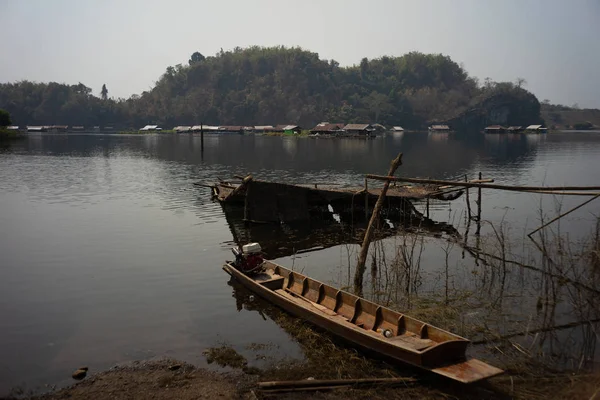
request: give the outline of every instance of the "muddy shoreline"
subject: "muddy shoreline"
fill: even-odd
[[[29,399],[34,400],[95,399],[99,400],[118,399],[215,399],[256,399],[267,398],[302,399],[306,398],[329,399],[437,399],[443,398],[466,399],[545,399],[549,398],[596,399],[600,394],[600,374],[586,375],[560,374],[537,377],[510,372],[504,375],[479,384],[465,385],[425,375],[412,377],[405,385],[366,387],[345,387],[334,390],[288,392],[274,394],[258,389],[258,383],[264,381],[296,379],[322,379],[319,373],[310,376],[310,365],[303,363],[282,364],[266,369],[247,368],[244,359],[231,348],[223,346],[210,349],[206,354],[209,361],[232,369],[227,372],[210,371],[179,360],[168,358],[139,361],[118,365],[101,372],[89,371],[86,377],[67,387],[43,394],[29,395],[19,392],[0,400]],[[353,360],[360,368],[371,361],[360,357]],[[388,376],[390,371],[383,369],[381,373]],[[368,376],[374,371],[365,371]]]

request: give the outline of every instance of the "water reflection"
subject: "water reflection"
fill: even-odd
[[[68,379],[73,368],[84,362],[95,370],[148,354],[176,354],[184,358],[224,339],[237,344],[260,338],[286,343],[288,337],[255,313],[237,313],[225,275],[219,268],[233,242],[259,241],[270,255],[289,267],[296,253],[313,248],[323,248],[295,258],[308,275],[342,288],[351,284],[364,221],[326,214],[307,225],[245,226],[237,210],[230,212],[211,200],[209,190],[197,188],[191,183],[251,173],[264,180],[297,183],[331,183],[351,186],[363,184],[364,173],[385,173],[400,150],[405,154],[397,175],[439,178],[473,176],[480,172],[499,183],[596,185],[600,145],[600,135],[588,134],[500,137],[449,135],[443,141],[429,140],[427,133],[405,133],[401,136],[389,135],[373,140],[286,138],[248,135],[206,135],[203,153],[198,135],[36,135],[0,147],[0,241],[0,329],[4,333],[0,346],[0,393],[19,383],[45,384]],[[365,293],[378,302],[390,304],[477,341],[496,337],[485,328],[506,335],[528,330],[532,333],[511,338],[529,352],[547,356],[572,349],[558,364],[589,365],[598,358],[592,328],[598,328],[596,322],[545,333],[532,330],[596,318],[597,294],[569,282],[575,280],[600,288],[589,268],[575,267],[557,253],[545,261],[525,251],[521,233],[539,225],[539,195],[483,192],[483,218],[497,225],[503,221],[513,230],[505,235],[515,240],[505,253],[537,268],[532,269],[492,259],[487,264],[462,251],[466,244],[481,250],[492,230],[485,224],[480,235],[465,234],[463,202],[431,204],[431,220],[450,226],[429,228],[426,221],[404,223],[388,217],[373,246],[377,269],[367,268]],[[559,232],[583,238],[589,233],[589,215],[598,211],[592,207],[579,210],[564,221]],[[549,243],[547,247],[568,255],[570,249]],[[450,315],[439,311],[446,302],[452,306]],[[243,339],[237,332],[240,325],[248,329]],[[409,232],[422,232],[414,242]],[[502,246],[496,246],[495,256],[501,257]],[[564,199],[564,209],[575,205]]]
[[[363,213],[349,213],[335,214],[329,211],[321,212],[318,216],[314,215],[309,220],[302,222],[279,224],[257,224],[244,221],[244,205],[220,203],[233,237],[234,242],[240,245],[252,242],[259,242],[268,259],[276,259],[310,251],[320,250],[344,244],[361,244],[370,216]],[[418,217],[407,217],[401,213],[389,210],[382,215],[378,223],[379,228],[374,238],[378,240],[395,235],[400,231],[418,231],[424,234],[437,235],[444,233],[451,235],[456,235],[457,231],[452,225],[442,222],[436,222],[424,216]]]
[[[443,143],[448,142],[448,141],[450,137],[451,133],[437,132],[428,132],[428,140],[431,142]]]

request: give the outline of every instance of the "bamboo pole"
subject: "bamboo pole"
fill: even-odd
[[[353,379],[344,379],[322,380],[313,379],[309,380],[281,381],[259,382],[257,387],[260,389],[272,389],[295,388],[329,387],[340,386],[372,385],[391,384],[399,384],[416,382],[418,379],[407,377],[401,378],[375,378]]]
[[[487,265],[491,264],[482,257],[487,257],[503,263],[510,264],[537,272],[541,274],[561,281],[600,295],[600,290],[592,287],[585,284],[562,275],[553,273],[534,266],[511,260],[506,259],[493,254],[488,253],[481,250],[477,247],[468,246],[468,245],[461,246],[477,260],[483,261]],[[533,240],[536,245],[538,244]]]
[[[277,396],[280,394],[294,392],[302,392],[325,391],[329,391],[345,389],[353,387],[349,384],[347,385],[321,386],[301,387],[294,388],[292,387],[273,389],[260,389],[260,393],[264,396]]]
[[[478,189],[478,220],[481,221],[482,200],[482,189],[480,186]],[[482,173],[480,172],[479,172],[479,178],[481,181],[482,177]]]
[[[204,149],[204,134],[203,123],[201,123],[201,128],[200,132],[201,140],[201,150],[203,153]]]
[[[225,200],[227,200],[227,198],[231,198],[233,197],[240,191],[249,183],[250,183],[253,179],[252,175],[248,175],[248,176],[244,178],[240,184],[229,194]]]
[[[365,270],[365,265],[371,238],[373,234],[376,220],[379,216],[379,213],[382,207],[387,192],[391,182],[388,179],[384,184],[371,216],[367,229],[365,233],[355,273],[354,284],[354,290],[357,295],[362,296],[363,277]],[[397,157],[392,162],[387,176],[392,176],[396,170],[402,163],[402,153],[399,153]]]
[[[428,179],[387,176],[369,174],[365,176],[369,179],[384,181],[409,182],[413,183],[446,185],[451,186],[473,187],[491,189],[500,189],[509,191],[526,192],[536,192],[541,191],[545,192],[558,191],[565,192],[580,190],[578,191],[600,190],[600,186],[561,186],[555,187],[533,186],[515,186],[496,184],[469,182],[463,182],[451,181]]]
[[[600,194],[597,195],[589,199],[577,206],[564,213],[559,215],[548,222],[544,224],[528,234],[529,238],[530,237],[537,232],[542,229],[565,216],[578,209],[582,207],[599,197],[600,197]]]
[[[465,182],[474,183],[492,183],[496,180],[490,178],[482,179],[476,179],[468,181],[465,177]],[[440,190],[447,189],[456,186],[451,185],[449,186],[441,186],[437,189]]]
[[[577,191],[544,191],[538,190],[540,191],[524,191],[524,193],[550,194],[557,195],[583,196],[595,196],[600,195],[600,192]]]
[[[470,221],[471,217],[471,207],[469,195],[469,189],[467,186],[466,191],[466,201],[468,214],[468,218]],[[468,182],[468,179],[466,173],[464,177],[465,178],[465,182]]]
[[[365,189],[364,187],[365,195],[365,221],[368,217],[368,209],[369,199],[368,184],[368,180],[366,177],[364,181],[365,183]]]
[[[583,325],[590,325],[594,323],[600,322],[599,318],[589,320],[581,321],[577,321],[561,325],[554,326],[535,329],[521,332],[517,332],[509,334],[499,336],[488,339],[483,339],[470,342],[475,345],[485,344],[504,340],[519,336],[524,336],[530,334],[534,334],[548,332],[565,329],[572,328]]]

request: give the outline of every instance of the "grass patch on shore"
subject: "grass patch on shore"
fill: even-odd
[[[25,133],[21,131],[15,130],[1,129],[0,127],[0,138],[11,139],[23,138],[26,137]]]

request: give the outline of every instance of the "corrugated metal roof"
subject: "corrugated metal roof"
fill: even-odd
[[[158,127],[158,125],[148,125],[144,126],[144,127],[140,129],[140,131],[153,130],[157,129]]]
[[[286,130],[294,130],[299,129],[301,128],[297,125],[287,125],[283,127],[284,132]]]
[[[254,129],[259,130],[263,130],[274,129],[274,127],[270,125],[266,126],[254,126]]]
[[[203,130],[206,131],[214,130],[218,130],[219,128],[218,126],[202,125],[194,125],[196,126],[192,126],[192,130],[197,131]]]
[[[536,130],[541,128],[543,126],[541,125],[531,125],[525,128],[528,130]]]
[[[368,124],[348,124],[342,129],[347,130],[360,130],[358,131],[367,130],[372,125]]]
[[[320,123],[311,130],[311,131],[316,132],[331,132],[340,130],[343,126],[339,124],[325,123]]]
[[[436,130],[449,130],[449,126],[447,125],[433,125],[429,128]]]
[[[394,125],[393,130],[398,131],[404,131],[404,128],[400,126],[395,126]]]

